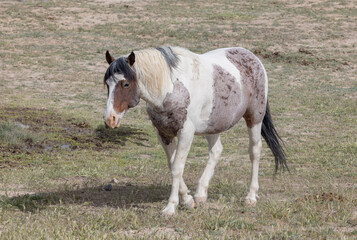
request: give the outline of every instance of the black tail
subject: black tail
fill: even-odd
[[[274,155],[275,159],[275,172],[277,172],[279,168],[279,166],[283,168],[283,169],[286,168],[289,172],[289,169],[286,162],[286,155],[280,143],[280,140],[282,143],[282,140],[279,136],[273,124],[273,122],[270,113],[269,104],[267,101],[266,112],[263,121],[262,126],[261,133],[267,144],[271,150]]]

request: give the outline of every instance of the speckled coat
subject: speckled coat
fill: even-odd
[[[179,47],[164,46],[156,49],[150,49],[133,52],[129,55],[115,59],[107,52],[107,60],[110,65],[106,73],[104,81],[108,88],[108,100],[104,118],[106,125],[110,127],[119,126],[121,119],[129,108],[136,106],[141,98],[146,101],[148,114],[157,132],[168,159],[168,164],[172,174],[172,188],[168,204],[163,211],[164,215],[173,215],[179,200],[179,194],[182,203],[191,208],[200,203],[206,201],[208,185],[223,148],[218,134],[233,127],[240,119],[244,118],[248,128],[249,138],[249,150],[252,167],[251,183],[246,200],[247,204],[254,205],[257,199],[258,183],[258,171],[261,148],[261,134],[274,154],[276,163],[280,161],[286,165],[285,156],[278,140],[278,136],[272,123],[267,103],[268,81],[266,72],[261,62],[254,54],[247,50],[239,47],[218,49],[200,55]],[[210,151],[208,163],[198,183],[197,189],[193,200],[183,179],[183,173],[185,162],[191,146],[194,135],[206,135]],[[177,136],[178,142],[174,141]]]
[[[262,121],[265,113],[267,93],[267,78],[265,70],[258,58],[254,56],[251,52],[243,48],[234,48],[220,49],[201,55],[190,53],[184,53],[182,49],[172,49],[177,51],[181,62],[188,62],[184,72],[181,68],[174,69],[172,74],[174,79],[172,92],[167,92],[164,100],[160,106],[154,106],[148,103],[148,112],[151,120],[163,138],[168,142],[177,135],[178,130],[182,128],[185,121],[188,119],[195,125],[195,134],[199,135],[216,134],[227,130],[233,126],[243,117],[244,117],[249,127]]]

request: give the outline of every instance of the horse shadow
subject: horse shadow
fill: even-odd
[[[118,144],[121,146],[125,146],[126,142],[128,141],[133,143],[139,146],[146,146],[145,144],[148,140],[148,133],[147,133],[140,129],[132,126],[127,125],[123,125],[118,128],[112,129],[107,128],[103,125],[99,125],[94,131],[94,136],[96,143],[97,141],[97,146]]]
[[[56,192],[45,193],[43,192],[12,197],[0,197],[0,206],[2,205],[15,207],[24,212],[37,212],[46,209],[49,205],[72,204],[79,204],[77,205],[86,204],[95,207],[108,207],[126,209],[134,207],[139,208],[145,208],[145,203],[151,203],[160,202],[164,200],[167,200],[170,188],[170,185],[136,185],[126,184],[124,185],[116,185],[112,187],[111,191],[104,190],[103,186],[87,187],[74,190],[67,190]]]

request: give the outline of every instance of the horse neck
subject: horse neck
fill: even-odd
[[[173,88],[173,84],[171,78],[171,73],[169,68],[164,58],[160,52],[155,49],[148,49],[135,52],[136,60],[134,65],[141,97],[144,100],[148,103],[153,106],[161,106],[163,101],[166,96],[168,92],[171,92]]]

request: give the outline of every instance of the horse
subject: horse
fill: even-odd
[[[246,204],[255,206],[258,197],[257,192],[259,188],[258,178],[259,161],[262,147],[261,134],[275,157],[275,172],[281,167],[288,169],[285,153],[280,142],[281,140],[273,124],[267,97],[268,93],[268,80],[266,71],[260,60],[250,51],[241,47],[221,48],[202,54],[197,54],[184,48],[165,45],[157,48],[149,48],[132,52],[116,59],[107,51],[105,55],[109,66],[105,73],[104,82],[108,91],[106,109],[104,113],[104,124],[110,128],[119,127],[121,120],[129,109],[135,107],[141,99],[145,100],[147,113],[157,133],[158,138],[165,152],[172,179],[171,193],[167,205],[161,213],[166,216],[173,215],[179,202],[191,209],[200,204],[206,202],[209,183],[213,175],[215,166],[220,157],[223,149],[220,138],[221,133],[233,127],[243,117],[248,128],[249,140],[249,154],[251,162],[251,174],[249,191],[245,199]],[[183,178],[183,173],[187,156],[195,135],[205,136],[208,142],[209,150],[209,159],[202,175],[199,179],[195,195],[191,196]]]

